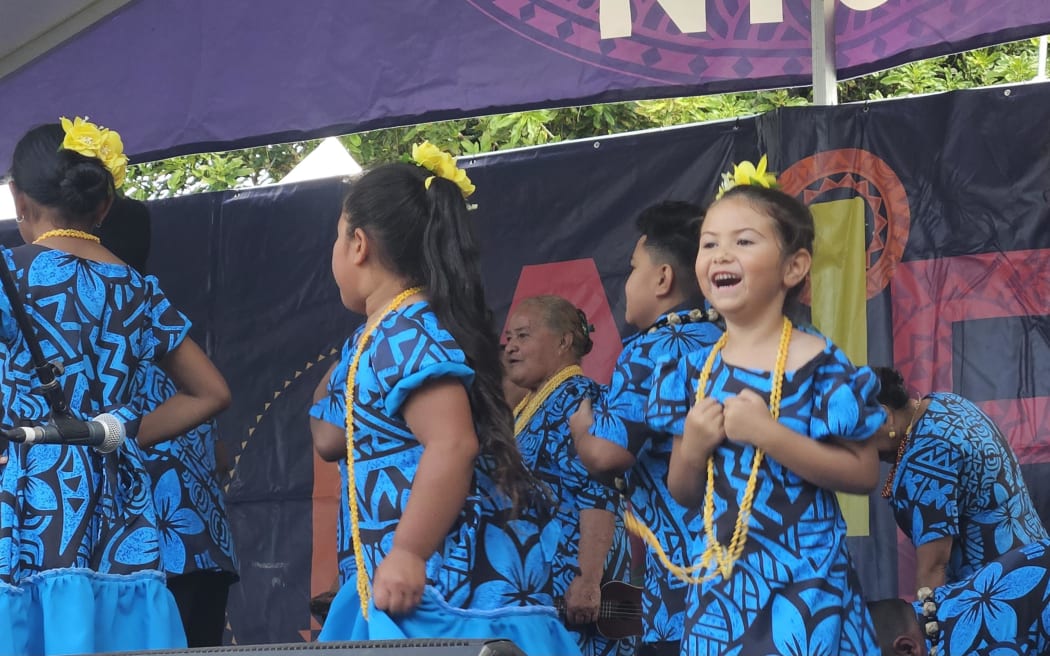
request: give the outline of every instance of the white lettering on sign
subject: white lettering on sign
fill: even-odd
[[[783,0],[751,0],[750,7],[750,23],[755,24],[778,23],[783,21]],[[820,0],[811,0],[811,2],[822,1]]]
[[[633,21],[631,9],[631,0],[599,0],[599,24],[602,39],[629,37],[633,34]],[[701,33],[706,31],[706,0],[656,0],[679,30],[684,33]],[[749,8],[750,12],[750,23],[755,24],[779,23],[783,21],[783,0],[751,0]],[[855,11],[868,11],[885,4],[889,0],[841,0],[842,4]]]
[[[706,0],[657,0],[657,4],[661,6],[680,31],[688,33],[706,32]],[[632,17],[630,0],[599,0],[599,25],[602,39],[611,38],[628,37],[632,35]]]
[[[844,5],[849,8],[858,11],[868,11],[876,8],[886,3],[889,0],[841,0]]]

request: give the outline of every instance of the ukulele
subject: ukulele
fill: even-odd
[[[598,620],[591,625],[581,625],[595,630],[603,637],[613,640],[618,640],[643,634],[641,601],[643,589],[620,581],[609,581],[602,585]],[[565,601],[563,596],[555,599],[555,606],[563,623],[565,620]],[[579,629],[577,625],[566,624],[572,628]]]

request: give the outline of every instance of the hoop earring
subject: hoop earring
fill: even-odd
[[[23,223],[25,220],[25,216],[23,215],[16,215],[15,219],[16,223]]]

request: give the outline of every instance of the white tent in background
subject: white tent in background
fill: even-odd
[[[330,137],[325,139],[284,177],[276,184],[285,184],[332,177],[357,175],[363,170],[337,138]],[[0,220],[10,220],[15,218],[16,214],[13,200],[8,185],[0,185]]]
[[[327,137],[285,176],[277,184],[285,184],[332,177],[355,175],[362,172],[362,168],[353,158],[336,137]]]
[[[7,184],[2,184],[0,187],[0,220],[10,220],[16,218],[16,211],[11,193]]]

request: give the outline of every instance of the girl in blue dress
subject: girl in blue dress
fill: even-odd
[[[353,577],[337,593],[322,631],[321,640],[404,638],[509,638],[529,654],[579,654],[573,639],[560,623],[552,606],[550,566],[561,528],[542,514],[550,504],[542,484],[526,470],[514,441],[510,411],[502,399],[498,341],[483,297],[477,249],[466,215],[465,195],[474,189],[449,156],[426,144],[413,150],[414,158],[424,166],[397,164],[381,166],[352,183],[343,205],[332,255],[333,274],[346,307],[367,317],[364,325],[346,342],[339,362],[311,412],[314,443],[324,459],[347,458],[349,531],[354,551]]]
[[[583,374],[580,363],[592,346],[585,314],[559,296],[537,296],[522,300],[507,319],[505,355],[509,380],[530,392],[515,408],[515,433],[527,467],[538,474],[552,489],[557,503],[557,517],[562,526],[562,536],[554,562],[554,594],[564,599],[566,620],[580,628],[598,620],[601,584],[608,580],[628,580],[628,549],[622,522],[616,522],[620,513],[618,493],[591,477],[578,457],[570,432],[569,419],[583,400],[597,394],[597,385]],[[633,655],[633,640],[609,640],[589,630],[575,631],[584,656]]]
[[[226,622],[226,609],[230,586],[239,579],[237,561],[223,492],[218,481],[216,455],[217,425],[212,419],[173,439],[164,441],[144,450],[145,466],[150,476],[160,533],[161,564],[168,577],[167,584],[175,597],[186,632],[188,647],[221,646]],[[143,370],[146,412],[156,408],[176,393],[175,384],[158,366]]]
[[[0,478],[0,612],[5,619],[0,630],[0,653],[19,654],[87,653],[186,646],[177,608],[160,569],[158,522],[141,448],[175,436],[210,419],[230,402],[225,381],[201,350],[186,335],[190,322],[167,301],[155,278],[142,276],[102,246],[91,232],[106,214],[125,172],[119,136],[79,119],[33,129],[19,141],[14,154],[11,185],[25,246],[3,251],[3,265],[11,269],[44,358],[62,365],[58,379],[72,415],[85,421],[107,411],[124,422],[129,437],[114,452],[102,453],[88,446],[57,444],[9,444],[6,451],[8,462]],[[41,394],[25,337],[15,322],[10,298],[0,294],[0,422],[3,428],[47,423],[51,410]],[[136,372],[156,362],[168,372],[180,390],[148,416],[143,416],[144,396]]]
[[[221,645],[226,621],[225,613],[230,585],[238,579],[236,558],[222,490],[219,484],[216,459],[217,433],[216,421],[210,420],[173,439],[163,441],[143,450],[144,464],[150,476],[160,535],[161,564],[168,577],[167,584],[176,599],[190,648]],[[149,210],[143,202],[127,198],[117,198],[97,232],[102,244],[135,270],[144,275],[150,248],[151,227]],[[176,386],[160,367],[144,364],[138,371],[138,385],[144,396],[143,412],[148,413],[176,394]]]
[[[726,333],[714,346],[691,353],[662,377],[650,396],[650,421],[654,428],[675,435],[668,477],[669,492],[683,505],[701,508],[701,528],[691,547],[693,572],[679,572],[696,584],[690,592],[681,652],[687,654],[878,654],[878,649],[847,550],[845,524],[833,490],[865,494],[874,488],[878,474],[878,455],[868,439],[885,419],[876,398],[879,382],[868,368],[855,368],[830,340],[794,329],[783,309],[801,291],[810,268],[814,231],[813,217],[801,203],[781,191],[750,183],[728,189],[709,209],[702,224],[696,274],[704,296],[726,320]],[[751,178],[771,184],[760,168]]]

